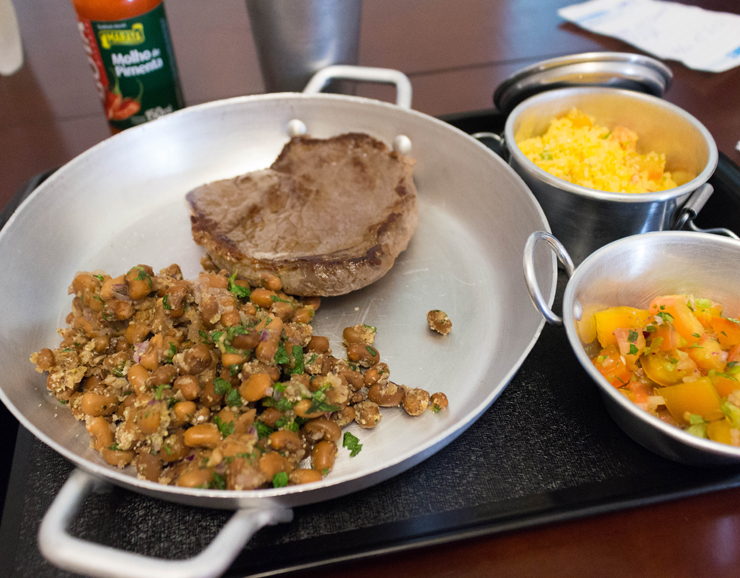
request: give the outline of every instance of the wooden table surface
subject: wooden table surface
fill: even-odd
[[[619,513],[402,553],[301,574],[326,577],[352,575],[356,578],[394,575],[433,578],[452,576],[669,576],[740,576],[740,490],[732,490]],[[555,11],[572,0],[364,0],[359,64],[400,69],[412,79],[415,109],[433,115],[491,108],[494,88],[515,70],[540,60],[570,53],[607,50],[637,52],[634,48],[615,40],[585,32],[559,19]],[[67,0],[15,0],[25,52],[25,66],[13,76],[0,78],[0,208],[22,183],[37,172],[59,166],[110,135],[77,32],[73,9]],[[243,0],[165,0],[186,102],[190,105],[233,96],[261,93],[263,85]],[[734,147],[740,139],[740,67],[721,74],[700,73],[675,62],[667,62],[676,76],[665,98],[696,116],[711,131],[721,151],[740,164],[740,153]],[[738,0],[685,1],[709,9],[740,13]],[[389,88],[361,87],[358,94],[389,100],[393,97]]]

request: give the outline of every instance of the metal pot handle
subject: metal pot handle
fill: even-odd
[[[78,468],[70,476],[42,520],[38,536],[39,548],[44,557],[57,566],[68,571],[96,577],[117,578],[210,578],[220,576],[234,560],[248,540],[263,526],[292,521],[293,513],[290,509],[275,508],[261,510],[247,509],[237,510],[208,547],[195,557],[185,560],[168,560],[150,557],[114,549],[75,538],[68,533],[67,529],[86,498],[95,488],[103,483]]]
[[[549,323],[556,325],[563,325],[562,318],[553,312],[542,295],[537,279],[534,263],[534,253],[536,245],[541,241],[545,241],[555,253],[558,259],[562,263],[569,278],[572,276],[575,268],[572,260],[564,246],[552,234],[542,231],[535,231],[529,236],[524,249],[523,265],[525,281],[531,300],[535,307]]]
[[[302,92],[306,94],[318,94],[331,79],[343,79],[390,84],[395,85],[397,93],[396,104],[401,108],[410,109],[412,101],[412,86],[408,77],[400,71],[391,69],[345,65],[332,65],[319,70],[310,80]]]
[[[682,208],[673,227],[676,230],[682,230],[687,224],[692,231],[717,234],[727,236],[740,241],[740,237],[730,230],[726,228],[721,228],[701,229],[693,222],[714,191],[712,185],[705,183],[691,195]]]
[[[477,140],[490,139],[496,143],[494,147],[490,147],[495,153],[508,162],[510,157],[510,152],[506,143],[504,136],[493,132],[477,132],[470,135]]]

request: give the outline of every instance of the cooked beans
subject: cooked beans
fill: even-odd
[[[355,417],[354,418],[355,422],[363,429],[369,429],[373,428],[378,424],[382,417],[377,403],[368,400],[359,403],[354,406]]]
[[[221,440],[221,435],[218,428],[215,424],[208,423],[196,425],[187,430],[184,435],[184,444],[190,447],[201,447],[215,448]]]
[[[311,457],[312,469],[313,469],[325,475],[333,469],[337,452],[337,448],[336,444],[330,441],[321,441],[315,445],[311,453]]]
[[[430,396],[421,390],[408,390],[389,381],[389,371],[373,344],[376,330],[370,325],[356,325],[343,330],[348,360],[333,358],[328,338],[314,334],[309,324],[320,304],[320,298],[297,298],[284,294],[279,277],[263,274],[260,287],[241,292],[250,284],[232,277],[225,270],[201,274],[196,282],[184,281],[176,264],[155,274],[148,265],[137,265],[116,279],[103,274],[79,273],[72,282],[74,297],[58,349],[42,349],[31,357],[39,370],[48,372],[47,387],[58,399],[67,402],[75,418],[84,420],[93,446],[110,465],[121,468],[133,462],[140,479],[195,488],[248,489],[319,482],[333,467],[338,453],[347,459],[339,448],[343,427],[355,423],[362,429],[374,428],[382,418],[379,408],[403,405],[408,413],[421,413],[431,404],[435,412],[447,406],[445,394]],[[312,469],[297,467],[309,455]]]
[[[378,351],[371,346],[363,343],[352,343],[347,346],[348,358],[352,361],[363,367],[371,367],[379,363],[380,357]]]
[[[403,406],[407,413],[412,416],[418,416],[426,410],[429,404],[430,398],[429,393],[423,389],[415,388],[408,388],[403,399]]]
[[[427,317],[427,321],[430,328],[432,330],[443,335],[446,335],[450,333],[452,325],[451,321],[445,312],[440,310],[433,310],[428,312]]]

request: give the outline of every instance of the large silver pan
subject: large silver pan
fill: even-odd
[[[443,122],[410,109],[410,83],[400,72],[344,68],[326,71],[301,94],[277,94],[237,98],[190,108],[108,139],[62,167],[25,201],[0,233],[0,286],[4,307],[0,322],[0,364],[3,376],[0,398],[28,430],[78,466],[45,517],[38,537],[42,553],[54,563],[74,572],[113,577],[216,576],[226,568],[252,534],[265,524],[290,520],[290,507],[334,498],[376,484],[423,461],[463,432],[502,392],[537,339],[544,321],[531,306],[521,271],[521,254],[530,232],[549,229],[544,214],[523,181],[502,160],[477,141]],[[143,262],[158,269],[177,261],[188,278],[197,275],[201,250],[192,243],[184,194],[200,184],[268,166],[288,139],[303,126],[316,138],[359,130],[403,149],[411,144],[420,203],[419,230],[390,273],[371,286],[347,296],[325,300],[315,322],[316,332],[331,337],[335,351],[341,351],[341,329],[364,321],[378,327],[377,347],[398,382],[448,394],[450,410],[413,419],[398,411],[387,411],[375,430],[354,430],[365,447],[356,458],[341,450],[334,470],[324,481],[304,486],[254,491],[233,492],[160,486],[107,466],[89,446],[86,431],[46,390],[45,381],[28,360],[32,352],[59,342],[54,328],[62,326],[71,302],[65,291],[76,271],[100,268],[115,274]],[[156,560],[74,539],[65,530],[87,493],[102,480],[154,497],[190,505],[238,510],[216,540],[196,558],[184,561]],[[331,75],[397,83],[398,106],[355,97],[315,93]],[[535,257],[547,300],[552,301],[556,276],[555,258],[544,249]],[[425,316],[430,309],[444,309],[453,321],[453,333],[443,338],[427,330]]]

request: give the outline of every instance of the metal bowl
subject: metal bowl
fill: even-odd
[[[577,265],[595,250],[617,239],[634,234],[682,227],[687,219],[695,217],[712,192],[711,185],[705,184],[717,167],[718,155],[716,144],[707,129],[696,119],[680,108],[656,97],[627,90],[595,87],[556,89],[531,97],[517,106],[507,119],[504,135],[511,165],[531,189],[543,208],[554,234],[565,246]],[[531,162],[517,146],[516,141],[545,133],[551,119],[563,116],[574,107],[596,118],[598,123],[611,128],[618,125],[634,130],[639,135],[638,152],[654,151],[666,154],[666,171],[683,170],[698,175],[692,180],[672,190],[638,194],[603,192],[572,184],[548,173]]]
[[[740,268],[735,266],[740,258],[740,242],[714,235],[690,232],[658,232],[633,236],[611,243],[592,254],[574,271],[566,251],[554,236],[541,232],[531,234],[525,249],[524,265],[526,282],[535,305],[550,323],[564,325],[571,346],[581,364],[597,385],[610,415],[629,436],[644,447],[666,458],[691,465],[706,466],[740,464],[740,448],[696,437],[662,421],[636,406],[620,393],[600,374],[587,355],[585,348],[595,337],[593,313],[610,307],[623,305],[646,308],[655,296],[670,294],[692,294],[698,297],[708,298],[723,304],[725,316],[736,317],[740,311]],[[562,319],[551,311],[538,296],[535,267],[530,258],[538,241],[547,241],[555,251],[571,275],[564,294]]]

